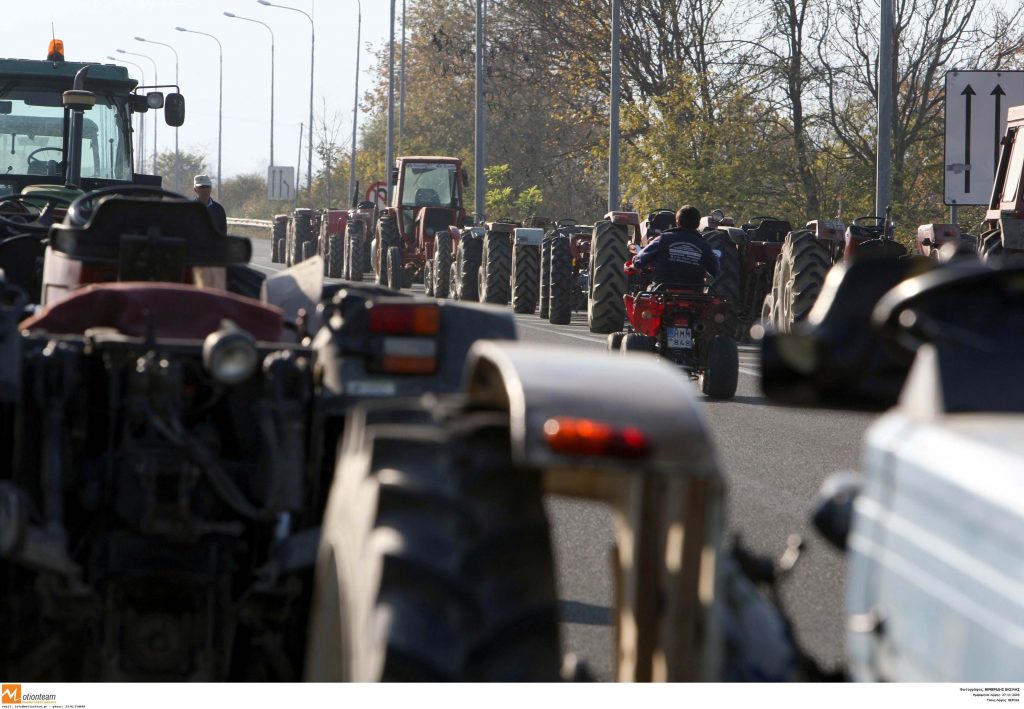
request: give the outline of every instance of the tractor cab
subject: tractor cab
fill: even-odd
[[[985,229],[992,233],[999,232],[994,242],[1001,242],[1002,250],[1013,251],[1024,250],[1024,134],[1021,129],[1024,125],[1024,106],[1016,106],[1008,109],[1006,134],[1001,141],[1001,148],[996,175],[986,215]]]
[[[164,108],[167,125],[180,126],[184,120],[184,100],[178,92],[166,94],[155,90],[144,93],[124,66],[65,61],[62,42],[53,39],[46,60],[0,59],[0,197],[32,192],[38,203],[50,193],[37,185],[47,186],[58,192],[66,186],[81,193],[125,183],[160,184],[160,177],[135,173],[132,118],[153,108]],[[75,131],[74,114],[80,115],[81,122]]]
[[[404,157],[399,159],[397,185],[393,192],[392,205],[397,213],[399,230],[406,245],[413,251],[416,245],[425,246],[432,243],[435,233],[450,226],[462,227],[466,223],[462,189],[465,181],[465,173],[459,160],[453,157],[422,157]]]

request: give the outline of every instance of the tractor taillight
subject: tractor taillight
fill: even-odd
[[[368,331],[373,334],[437,335],[440,330],[440,309],[434,305],[392,305],[370,304],[369,309],[369,318]]]
[[[548,420],[544,425],[544,435],[549,446],[554,452],[571,455],[604,456],[627,458],[640,458],[648,456],[650,452],[650,443],[646,435],[636,427],[615,428],[608,424],[590,419],[558,417]]]
[[[382,353],[377,369],[382,372],[397,374],[431,374],[437,370],[437,340],[418,337],[388,337],[383,340]]]

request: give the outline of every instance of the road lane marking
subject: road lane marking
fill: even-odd
[[[553,334],[600,344],[606,344],[607,342],[606,338],[598,338],[562,332],[560,331],[526,324],[517,319],[517,324],[522,327],[532,330]]]

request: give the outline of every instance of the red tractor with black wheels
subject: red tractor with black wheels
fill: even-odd
[[[376,227],[376,245],[373,251],[373,267],[378,283],[396,289],[407,288],[417,281],[423,281],[433,295],[439,286],[444,293],[450,282],[450,265],[457,252],[457,243],[466,218],[463,202],[463,190],[468,178],[459,158],[434,156],[400,157],[392,175],[391,205],[380,214]]]
[[[324,263],[324,276],[332,278],[343,278],[344,243],[348,218],[348,210],[326,209],[321,212],[317,245],[317,251]]]

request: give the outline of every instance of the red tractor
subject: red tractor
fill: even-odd
[[[985,230],[981,235],[978,244],[979,255],[986,261],[991,257],[1013,256],[1018,257],[1024,254],[1024,130],[1024,105],[1008,109],[1006,133],[1002,140],[996,175],[984,225]]]
[[[787,234],[791,229],[790,222],[773,217],[761,216],[752,218],[740,228],[733,226],[734,222],[720,210],[715,210],[702,222],[705,238],[719,257],[720,274],[710,287],[712,292],[731,304],[731,312],[719,330],[736,339],[746,339],[750,326],[760,318],[764,298],[771,291],[773,271]]]
[[[372,269],[370,236],[373,232],[377,211],[374,202],[364,201],[358,203],[347,213],[342,261],[342,279],[357,282],[362,282],[364,273]]]
[[[344,243],[348,218],[348,211],[339,209],[327,209],[322,211],[320,217],[317,250],[324,262],[324,276],[332,278],[341,278],[343,269]]]
[[[856,218],[847,228],[840,222],[810,221],[806,228],[788,234],[776,262],[770,292],[764,296],[761,320],[763,326],[789,333],[793,324],[806,318],[821,291],[828,271],[834,264],[855,259],[896,259],[907,255],[907,250],[893,235],[894,229],[887,212],[886,216],[867,216]]]
[[[450,273],[450,265],[456,252],[460,232],[465,223],[466,213],[463,204],[463,188],[469,181],[460,159],[451,157],[422,156],[400,158],[392,176],[391,205],[381,213],[377,225],[373,264],[378,283],[396,289],[409,286],[421,278],[436,296],[438,286],[446,291],[451,279],[441,275]]]

